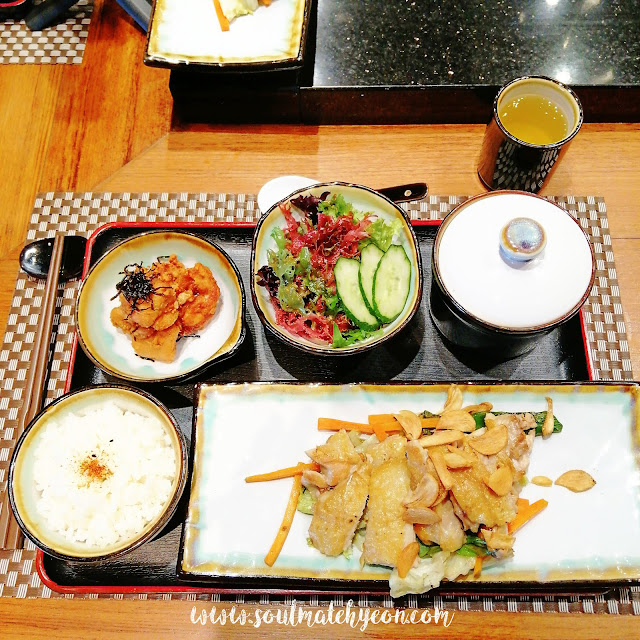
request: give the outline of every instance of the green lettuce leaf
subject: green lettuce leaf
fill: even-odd
[[[308,515],[313,515],[316,501],[311,492],[306,489],[306,487],[302,487],[298,499],[297,510]]]
[[[392,243],[394,235],[400,232],[402,228],[402,224],[400,220],[396,219],[389,222],[381,218],[377,218],[367,229],[367,231],[370,236],[370,240],[374,242],[382,251],[386,252]]]

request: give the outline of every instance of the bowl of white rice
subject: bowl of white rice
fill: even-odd
[[[171,413],[151,395],[135,389],[114,385],[104,385],[79,390],[62,397],[45,408],[30,424],[17,443],[10,466],[9,479],[9,496],[14,515],[24,534],[46,553],[62,559],[76,561],[96,561],[119,556],[137,548],[160,533],[175,512],[186,483],[188,464],[185,438]]]

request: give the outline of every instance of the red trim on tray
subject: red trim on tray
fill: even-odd
[[[0,4],[0,8],[4,8],[17,6],[23,4],[24,4],[28,1],[26,0],[16,0],[13,2],[1,2]]]
[[[44,552],[38,548],[36,558],[36,566],[37,572],[44,585],[53,591],[61,593],[75,594],[94,593],[107,593],[111,594],[120,593],[151,593],[155,592],[159,593],[172,592],[195,592],[210,591],[210,590],[197,587],[160,587],[138,586],[123,586],[119,587],[115,586],[69,586],[59,585],[48,576],[44,567]]]
[[[74,333],[69,364],[67,371],[64,390],[63,391],[63,395],[69,393],[73,372],[75,361],[78,345],[78,338],[76,333]]]
[[[587,334],[586,320],[584,314],[582,307],[579,312],[580,323],[582,338],[582,342],[584,350],[586,363],[587,367],[588,378],[589,382],[594,380],[593,365],[592,360]]]
[[[411,226],[440,226],[443,221],[442,219],[438,219],[434,220],[433,219],[425,220],[419,219],[421,220],[410,220]]]
[[[321,590],[265,588],[234,588],[183,586],[152,586],[148,585],[140,586],[66,586],[55,583],[48,575],[44,567],[44,552],[38,548],[36,558],[36,566],[37,572],[43,584],[53,591],[66,594],[85,594],[89,593],[110,594],[197,593],[212,593],[232,595],[240,594],[251,595],[261,595],[265,594],[272,595],[304,594],[315,595],[353,595],[357,593],[352,590]],[[384,596],[389,594],[388,590],[368,591],[362,595]]]

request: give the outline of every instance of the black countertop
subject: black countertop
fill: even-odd
[[[318,15],[313,85],[317,87],[384,86],[426,86],[501,85],[512,78],[530,74],[547,75],[572,85],[640,85],[640,2],[636,0],[486,0],[440,0],[317,0]]]
[[[206,120],[255,120],[254,100],[270,106],[260,114],[262,119],[289,122],[402,123],[429,122],[486,122],[490,117],[492,101],[499,87],[510,79],[531,74],[551,76],[574,87],[583,103],[586,121],[640,121],[640,0],[459,0],[455,2],[444,0],[312,0],[312,17],[306,45],[305,64],[301,70],[236,76],[173,71],[171,87],[176,102],[194,115],[200,105],[206,108]]]

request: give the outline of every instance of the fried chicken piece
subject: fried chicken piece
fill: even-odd
[[[415,539],[412,525],[404,520],[404,501],[410,489],[410,477],[405,459],[396,457],[374,467],[371,476],[369,486],[369,500],[367,508],[368,519],[362,556],[362,562],[369,564],[376,564],[395,567],[400,551]]]
[[[453,552],[460,548],[466,541],[464,529],[461,522],[455,514],[453,506],[450,500],[447,500],[435,506],[433,510],[439,515],[441,519],[438,523],[431,525],[418,524],[414,525],[415,532],[420,540],[426,544],[436,543],[445,551]]]
[[[175,323],[178,318],[178,305],[174,292],[170,289],[160,294],[151,294],[150,299],[138,304],[134,310],[121,292],[119,296],[120,306],[113,309],[111,313],[111,319],[112,323],[128,333],[131,333],[140,327],[161,331],[168,328]]]
[[[511,521],[517,515],[516,504],[517,495],[514,491],[504,496],[498,496],[486,485],[485,480],[490,475],[482,461],[478,460],[469,468],[452,471],[453,483],[451,490],[459,506],[469,520],[474,523],[484,524],[488,527],[505,524]]]
[[[214,314],[220,297],[220,290],[209,269],[200,263],[196,263],[193,267],[188,270],[188,274],[192,281],[191,288],[187,291],[191,294],[184,302],[180,302],[180,311],[179,315],[182,326],[182,335],[192,335],[200,330]]]
[[[174,324],[161,331],[156,331],[152,329],[139,329],[132,334],[133,341],[132,345],[135,352],[140,357],[152,360],[164,362],[171,362],[175,359],[177,342],[179,334],[179,326]]]
[[[125,279],[133,273],[140,277],[142,272],[147,279],[149,293],[143,298],[128,300],[124,291],[120,290],[119,298],[120,306],[112,309],[110,316],[112,324],[131,336],[135,353],[143,358],[165,362],[174,361],[176,354],[176,342],[180,337],[192,335],[203,327],[214,315],[220,296],[220,290],[209,268],[199,263],[188,269],[178,260],[176,255],[171,255],[168,260],[158,261],[148,268],[137,267],[132,271],[127,271]]]
[[[535,421],[532,415],[528,414],[507,414],[496,416],[488,413],[484,420],[492,428],[502,425],[507,428],[508,439],[506,447],[497,455],[489,455],[474,454],[476,459],[472,466],[466,469],[452,470],[453,484],[451,491],[460,510],[475,527],[480,524],[490,528],[504,525],[514,519],[517,513],[516,503],[520,488],[520,480],[528,468],[529,460],[535,434]],[[509,466],[513,473],[513,485],[510,492],[505,495],[500,496],[489,489],[485,481],[500,466]],[[471,452],[465,443],[465,451]]]
[[[351,545],[355,532],[363,513],[367,501],[369,480],[371,469],[370,463],[366,462],[360,465],[353,474],[343,480],[334,488],[321,493],[315,505],[313,517],[309,530],[309,536],[313,545],[324,554],[330,556],[336,556],[342,553]]]
[[[354,446],[345,430],[341,430],[329,437],[326,443],[318,446],[312,450],[307,451],[307,455],[315,462],[321,466],[320,477],[314,482],[314,475],[310,473],[303,474],[303,480],[322,488],[322,480],[329,486],[335,486],[349,476],[362,462],[362,458],[356,451]]]
[[[371,456],[374,465],[378,466],[390,460],[400,458],[404,460],[407,441],[403,435],[397,434],[388,437],[382,442],[374,446],[367,450],[367,454]]]

